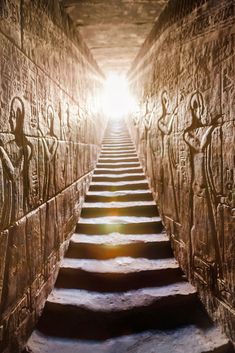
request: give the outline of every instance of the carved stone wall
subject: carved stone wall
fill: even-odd
[[[0,5],[0,351],[17,353],[30,332],[52,286],[57,272],[58,262],[66,246],[66,241],[73,230],[77,220],[83,199],[91,178],[91,172],[96,161],[103,130],[99,126],[106,124],[95,113],[95,94],[102,84],[102,75],[83,41],[59,6],[59,1],[1,0]]]
[[[130,117],[131,132],[135,140],[142,163],[147,173],[168,233],[171,238],[176,256],[191,280],[198,288],[202,299],[213,319],[218,321],[235,342],[235,4],[233,0],[217,1],[175,1],[171,0],[166,8],[140,52],[129,74],[133,92],[138,98],[140,103],[138,111]]]

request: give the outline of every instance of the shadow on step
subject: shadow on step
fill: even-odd
[[[103,340],[115,337],[137,333],[152,329],[167,330],[186,325],[193,324],[203,329],[211,327],[211,322],[196,296],[193,301],[191,297],[185,299],[183,303],[175,297],[174,303],[162,302],[160,308],[154,305],[147,307],[138,307],[138,310],[128,310],[125,312],[93,312],[80,308],[78,313],[76,308],[72,306],[68,307],[65,311],[58,306],[50,304],[50,308],[46,306],[43,314],[38,324],[39,331],[47,335],[61,337],[82,339],[91,340]]]
[[[169,242],[165,241],[159,242],[139,242],[127,244],[111,245],[98,244],[80,243],[76,244],[71,242],[65,257],[71,258],[84,259],[98,259],[102,260],[106,259],[115,258],[121,256],[130,256],[134,258],[161,259],[165,258],[169,258],[173,256],[171,248]]]
[[[61,268],[56,283],[56,288],[64,288],[85,289],[90,291],[105,292],[120,292],[137,289],[145,287],[154,287],[166,285],[181,281],[184,281],[181,269],[178,267],[174,268],[165,268],[164,271],[158,270],[149,270],[131,273],[107,273],[91,272],[81,269]]]

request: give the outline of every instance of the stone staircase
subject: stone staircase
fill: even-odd
[[[82,211],[81,217],[70,243],[66,256],[62,262],[55,287],[48,298],[42,315],[36,328],[28,342],[26,351],[36,353],[170,353],[200,353],[205,352],[223,353],[233,352],[228,339],[213,325],[199,302],[195,288],[188,283],[172,254],[169,240],[164,231],[157,209],[141,167],[133,144],[123,122],[111,123],[108,127],[103,141],[102,150]]]

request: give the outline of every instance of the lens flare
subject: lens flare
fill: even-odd
[[[119,75],[112,73],[110,73],[107,78],[105,82],[103,92],[101,96],[101,101],[102,109],[103,113],[107,115],[108,117],[118,119],[133,112],[136,108],[136,101],[134,97],[129,90],[129,86],[128,81],[125,76]]]

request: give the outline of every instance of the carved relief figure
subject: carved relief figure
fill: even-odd
[[[212,182],[208,168],[208,148],[210,147],[212,131],[217,127],[216,123],[220,116],[216,116],[212,121],[212,125],[208,126],[205,125],[203,115],[205,110],[203,97],[200,92],[195,92],[192,96],[190,102],[190,108],[192,119],[191,124],[184,132],[184,140],[189,145],[191,154],[192,182],[191,193],[192,191],[192,220],[191,237],[193,257],[193,266],[203,281],[206,281],[211,274],[208,273],[215,264],[218,264],[217,274],[221,269],[221,259],[218,241],[216,231],[216,221],[215,206],[213,199]]]
[[[81,142],[81,138],[82,124],[82,118],[80,114],[80,110],[78,105],[77,116],[77,142]]]
[[[67,185],[71,183],[73,179],[72,174],[74,161],[72,157],[72,150],[73,148],[71,140],[72,138],[71,134],[70,115],[70,110],[69,105],[67,102],[66,105],[65,117],[64,126],[64,134],[66,142],[66,150],[65,161],[66,165],[65,174],[65,180]]]
[[[147,137],[146,120],[148,120],[149,113],[148,103],[149,97],[147,97],[146,100],[145,109],[142,119],[139,120],[139,147],[139,153],[141,161],[141,163],[145,171],[146,171],[146,162],[147,144]]]
[[[161,157],[161,163],[162,185],[164,197],[167,200],[163,203],[165,204],[164,214],[171,217],[175,221],[179,221],[178,213],[178,209],[176,193],[174,182],[174,168],[176,168],[173,155],[173,147],[171,141],[171,134],[173,126],[173,123],[177,113],[177,107],[171,112],[169,112],[169,100],[167,92],[163,90],[161,97],[162,110],[162,114],[158,121],[158,127],[161,132],[162,136]],[[169,204],[169,206],[166,205]]]
[[[63,116],[61,117],[62,123],[62,127],[61,125],[62,131],[61,129],[62,136],[62,140],[69,141],[71,140],[71,133],[70,118],[70,114],[69,105],[70,104],[66,103],[65,117],[63,120]]]
[[[4,192],[2,215],[0,223],[2,229],[6,228],[13,222],[18,219],[26,213],[29,193],[29,178],[28,171],[29,161],[31,158],[33,150],[33,146],[27,139],[23,131],[25,114],[23,101],[18,97],[14,97],[11,103],[10,110],[9,122],[13,139],[11,139],[5,143],[0,140],[0,160],[3,172],[3,194]]]
[[[134,135],[135,137],[134,136],[136,146],[139,146],[139,128],[140,118],[140,114],[139,110],[137,111],[136,111],[131,115],[134,128]]]
[[[44,149],[44,156],[45,170],[43,190],[43,200],[47,200],[55,194],[55,155],[57,150],[58,144],[58,140],[55,134],[54,129],[54,113],[53,109],[50,104],[47,109],[47,123],[48,131],[44,137],[43,133],[39,127],[39,131],[42,137],[41,137]]]
[[[158,150],[157,129],[154,124],[154,118],[156,113],[157,105],[155,104],[150,114],[146,115],[144,121],[145,119],[146,132],[147,144],[147,148],[146,155],[147,159],[146,163],[149,177],[151,181],[151,185],[154,191],[156,191],[156,168],[157,170],[156,161],[156,155]]]

